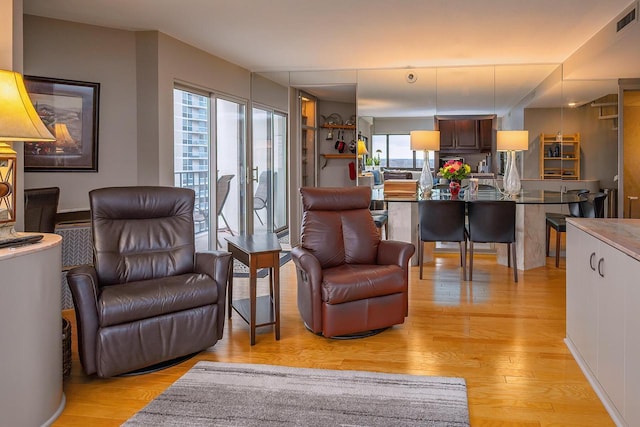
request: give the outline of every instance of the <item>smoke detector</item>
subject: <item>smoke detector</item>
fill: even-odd
[[[410,71],[406,73],[406,81],[409,83],[414,83],[416,82],[418,77],[416,73],[412,71]]]

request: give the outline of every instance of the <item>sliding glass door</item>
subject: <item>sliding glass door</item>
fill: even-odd
[[[287,116],[281,113],[254,106],[252,116],[252,127],[253,131],[252,146],[252,164],[253,196],[252,200],[253,220],[253,232],[280,232],[286,230],[288,226],[287,207],[287,165],[286,161],[287,143]]]
[[[194,217],[197,250],[207,250],[226,247],[224,236],[235,235],[246,231],[245,175],[246,107],[245,103],[187,89],[175,88],[174,93],[174,164],[175,186],[194,189],[196,196]]]
[[[245,168],[246,122],[246,104],[227,99],[216,98],[216,149],[217,179],[216,191],[217,221],[217,241],[218,247],[225,248],[224,235],[243,234],[246,230],[246,211],[245,207],[246,191]]]

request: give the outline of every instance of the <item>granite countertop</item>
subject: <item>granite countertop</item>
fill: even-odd
[[[609,218],[605,219],[595,218],[567,218],[567,222],[623,252],[633,258],[640,261],[640,219],[631,219]]]

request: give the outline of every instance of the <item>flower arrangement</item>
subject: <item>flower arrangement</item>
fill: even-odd
[[[467,164],[465,164],[457,160],[448,160],[439,170],[439,174],[445,178],[451,180],[461,180],[467,177],[471,171],[471,167]]]

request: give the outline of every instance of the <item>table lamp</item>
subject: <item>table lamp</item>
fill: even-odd
[[[516,151],[524,151],[528,150],[528,146],[529,140],[528,135],[528,131],[497,131],[497,151],[507,151],[507,160],[505,172],[503,179],[503,187],[505,192],[511,195],[519,194],[521,188],[521,183],[516,164]]]
[[[0,239],[9,238],[14,232],[13,227],[16,220],[16,196],[15,192],[17,175],[16,166],[16,152],[5,142],[24,141],[56,141],[53,136],[41,120],[34,108],[26,90],[22,76],[14,71],[0,70]]]
[[[364,157],[364,155],[368,154],[368,151],[365,143],[363,139],[359,139],[357,145],[357,153],[358,159],[362,159],[361,164],[361,173],[365,170]]]
[[[70,134],[67,125],[63,123],[55,123],[54,128],[54,134],[56,138],[56,146],[62,147],[65,151],[66,150],[78,147],[75,141]]]
[[[429,162],[429,151],[439,151],[440,147],[440,131],[420,130],[410,131],[410,146],[411,150],[416,151],[422,150],[424,157],[423,166],[419,181],[419,187],[423,194],[427,194],[433,189],[433,178]]]

